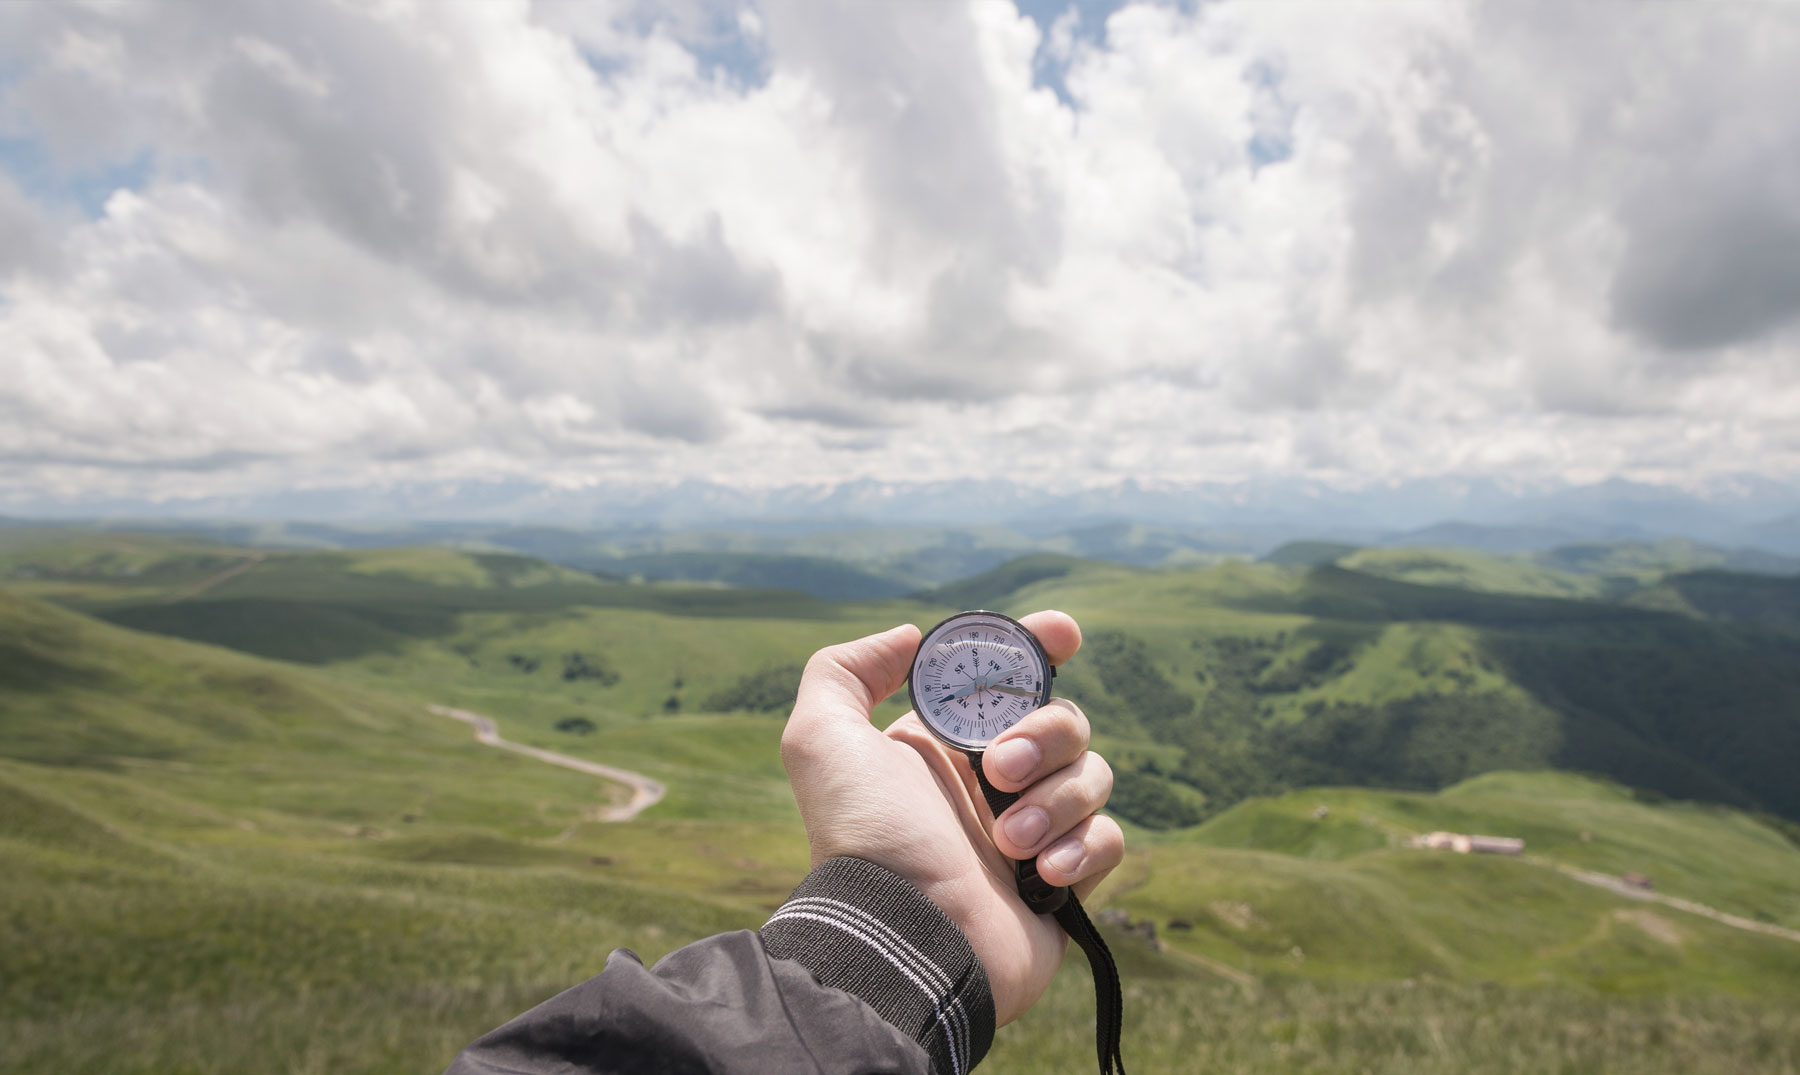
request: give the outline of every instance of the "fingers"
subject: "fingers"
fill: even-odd
[[[1030,614],[1021,618],[1020,623],[1032,632],[1043,646],[1052,665],[1063,664],[1073,657],[1080,648],[1082,641],[1081,631],[1073,618],[1059,611],[1047,610]]]
[[[1056,842],[1104,805],[1113,786],[1113,775],[1109,765],[1099,755],[1089,752],[1076,761],[1028,788],[1016,803],[1003,812],[994,825],[993,835],[996,846],[1010,858],[1023,859],[1037,854],[1047,846]]]
[[[1085,899],[1123,859],[1125,837],[1117,823],[1105,815],[1095,815],[1086,819],[1063,837],[1046,848],[1038,857],[1039,875],[1053,885],[1072,885],[1076,897]]]
[[[794,758],[830,745],[833,730],[848,722],[865,728],[874,706],[904,684],[920,640],[919,628],[909,624],[853,641],[820,649],[808,660],[798,691],[796,703],[782,736],[783,763],[791,763]]]
[[[984,751],[982,764],[989,781],[1002,790],[1017,791],[1039,779],[1077,761],[1087,750],[1090,732],[1088,721],[1080,709],[1067,699],[1055,698],[1047,705],[1029,714],[1003,733]]]

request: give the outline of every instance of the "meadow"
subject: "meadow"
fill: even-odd
[[[1237,564],[1155,571],[1055,557],[1031,559],[914,598],[838,604],[788,592],[603,578],[523,557],[432,548],[281,553],[166,537],[9,534],[0,549],[0,1071],[437,1071],[476,1034],[594,972],[618,945],[652,958],[709,932],[756,927],[806,871],[806,848],[777,757],[786,683],[814,647],[906,620],[924,625],[961,606],[1062,607],[1082,620],[1090,642],[1059,682],[1093,714],[1102,745],[1139,789],[1127,862],[1093,900],[1127,975],[1126,1057],[1135,1072],[1791,1072],[1800,1069],[1800,943],[1581,882],[1567,870],[1646,874],[1661,894],[1774,928],[1800,931],[1800,860],[1790,804],[1741,745],[1759,740],[1791,774],[1792,694],[1759,709],[1746,688],[1701,681],[1633,725],[1643,653],[1677,654],[1654,686],[1728,670],[1757,688],[1798,690],[1781,600],[1745,600],[1732,581],[1677,575],[1640,588],[1701,594],[1712,610],[1604,601],[1533,578],[1507,591],[1504,567],[1475,562],[1476,585],[1450,586],[1423,567]],[[1000,1036],[984,1071],[1085,1070],[1092,1062],[1091,995],[1080,959],[1071,959],[1044,1002]],[[427,704],[457,705],[493,716],[507,738],[637,770],[668,785],[668,798],[627,824],[596,820],[617,787],[485,746]],[[1311,758],[1297,728],[1383,727],[1386,745],[1321,736],[1363,786],[1324,785],[1270,760],[1278,747]],[[1463,856],[1408,847],[1411,836],[1439,829],[1523,836],[1524,857]],[[1609,727],[1631,771],[1565,765],[1573,729]],[[1445,717],[1470,708],[1504,718],[1508,736],[1485,741]],[[1571,701],[1564,666],[1603,670],[1606,686]],[[1692,697],[1711,705],[1707,737],[1674,711]],[[1369,766],[1397,750],[1406,767]]]

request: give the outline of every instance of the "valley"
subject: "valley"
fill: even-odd
[[[477,1033],[590,974],[620,944],[651,959],[705,933],[756,926],[806,872],[807,850],[775,749],[800,666],[815,647],[908,620],[926,626],[959,607],[1062,608],[1082,622],[1087,644],[1057,682],[1087,710],[1119,777],[1113,806],[1129,833],[1129,859],[1093,900],[1125,971],[1132,1070],[1497,1072],[1522,1070],[1791,1071],[1800,1061],[1800,805],[1791,775],[1800,751],[1800,645],[1792,580],[1719,571],[1647,571],[1626,588],[1466,551],[1342,552],[1324,559],[1154,567],[1043,554],[910,596],[836,602],[793,591],[601,576],[515,554],[427,547],[281,551],[165,535],[8,532],[0,547],[0,903],[2,1070],[242,1071],[435,1071]],[[1072,959],[1043,1004],[1001,1034],[983,1071],[1079,1070],[1092,1056],[1087,973]],[[1520,858],[1418,850],[1411,839],[1438,830],[1522,837]],[[490,718],[509,742],[583,763],[582,772],[484,744],[446,708]],[[1660,902],[1589,882],[1643,876]],[[878,721],[901,715],[905,695],[882,703]],[[637,798],[608,769],[640,775]]]

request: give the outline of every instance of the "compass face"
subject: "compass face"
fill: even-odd
[[[926,634],[915,657],[908,684],[913,707],[931,731],[950,745],[966,750],[980,750],[1003,731],[1049,701],[1051,668],[1039,641],[1019,623],[998,613],[980,611],[960,613],[943,621]]]

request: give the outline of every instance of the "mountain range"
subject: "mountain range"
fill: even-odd
[[[1003,481],[899,481],[868,478],[829,484],[776,484],[753,488],[700,480],[565,489],[519,479],[304,490],[182,500],[111,498],[11,500],[0,508],[19,519],[83,520],[142,527],[163,519],[253,528],[296,518],[328,525],[340,543],[354,543],[345,535],[365,530],[536,524],[609,533],[711,529],[763,535],[791,535],[867,527],[1005,527],[1035,537],[1098,524],[1130,523],[1199,533],[1214,547],[1258,553],[1297,538],[1321,538],[1363,544],[1469,544],[1498,549],[1536,549],[1582,541],[1650,540],[1671,536],[1800,556],[1800,484],[1743,476],[1693,490],[1613,479],[1597,483],[1515,487],[1489,479],[1429,479],[1348,490],[1300,480],[1204,484],[1150,483],[1132,479],[1086,487],[1048,488]],[[1430,530],[1450,526],[1458,539]]]

